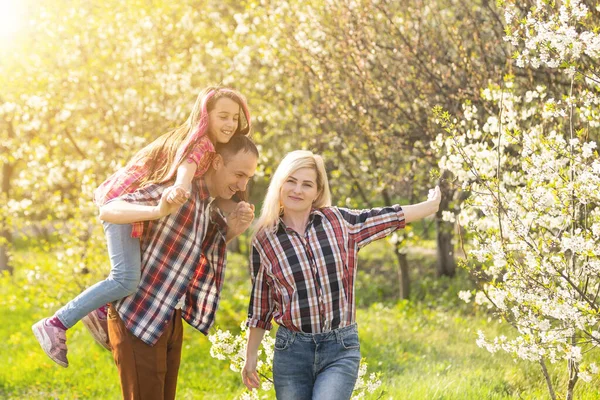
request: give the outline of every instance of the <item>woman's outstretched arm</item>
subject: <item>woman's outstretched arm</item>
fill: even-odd
[[[417,204],[411,205],[401,206],[404,213],[405,222],[408,223],[424,218],[430,215],[434,214],[438,211],[441,199],[441,191],[438,185],[434,189],[430,190],[428,200]]]

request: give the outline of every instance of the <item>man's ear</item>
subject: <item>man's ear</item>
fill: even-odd
[[[216,170],[220,169],[223,166],[224,162],[224,161],[221,155],[220,154],[216,154],[213,159],[211,164],[213,169]]]

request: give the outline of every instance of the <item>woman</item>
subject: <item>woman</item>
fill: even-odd
[[[279,325],[276,337],[273,371],[274,385],[278,399],[350,399],[357,377],[361,357],[355,317],[354,286],[358,251],[372,241],[383,238],[408,223],[437,213],[441,197],[439,186],[431,191],[427,201],[414,205],[358,210],[332,207],[329,186],[322,158],[308,151],[293,151],[283,159],[271,181],[253,237],[251,262],[253,286],[248,315],[249,334],[245,366],[242,371],[243,383],[250,389],[259,387],[260,381],[256,371],[258,349],[266,330],[270,330],[273,317]]]

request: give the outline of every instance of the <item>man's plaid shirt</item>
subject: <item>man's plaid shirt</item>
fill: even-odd
[[[219,302],[226,262],[226,221],[218,208],[214,207],[203,179],[193,181],[192,195],[177,212],[154,221],[146,222],[141,243],[142,259],[141,280],[135,293],[116,302],[115,307],[126,327],[136,336],[149,345],[155,344],[171,319],[179,300],[185,295],[185,304],[182,310],[182,317],[191,325],[206,335],[212,325]],[[130,202],[147,205],[157,205],[166,186],[157,184],[146,186],[119,199]]]
[[[253,286],[248,313],[248,326],[271,329],[271,319],[293,331],[309,333],[321,333],[353,324],[355,320],[354,284],[356,276],[357,254],[360,249],[375,240],[383,238],[396,230],[405,226],[404,214],[400,206],[395,206],[365,210],[355,210],[333,207],[312,210],[304,237],[285,225],[281,218],[274,229],[260,231],[252,241],[251,269]]]
[[[132,162],[117,171],[99,186],[94,193],[94,202],[99,208],[111,200],[129,193],[132,193],[139,188],[141,180],[147,176],[149,172],[149,168],[146,160],[140,160],[142,161]],[[194,144],[187,158],[188,162],[194,162],[197,166],[194,178],[198,178],[204,175],[213,159],[215,154],[215,147],[207,136],[202,136]],[[132,225],[132,237],[139,238],[143,233],[144,222],[134,222]],[[168,176],[166,180],[174,179],[174,176]],[[171,175],[177,171],[174,167]]]

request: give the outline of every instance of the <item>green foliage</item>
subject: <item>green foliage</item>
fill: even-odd
[[[304,147],[325,155],[337,204],[358,208],[395,203],[402,199],[414,202],[421,200],[434,179],[426,173],[437,160],[429,145],[438,129],[429,119],[430,109],[435,103],[451,109],[467,93],[498,74],[503,43],[495,29],[482,29],[497,18],[497,10],[470,1],[362,1],[339,4],[325,1],[249,2],[180,2],[106,1],[101,4],[43,0],[26,9],[26,17],[32,21],[9,43],[0,42],[0,137],[3,149],[0,159],[12,172],[4,174],[1,197],[10,205],[0,212],[0,226],[15,232],[41,228],[58,229],[65,250],[70,248],[83,255],[92,242],[102,240],[94,219],[96,211],[90,201],[94,188],[154,137],[183,122],[199,89],[214,82],[235,86],[248,97],[255,124],[254,136],[262,152],[251,200],[259,205],[275,164],[290,150]],[[475,18],[487,21],[483,24],[472,24]]]
[[[249,299],[251,290],[251,282],[248,256],[231,252],[228,254],[227,269],[225,275],[222,300],[219,307],[219,311],[216,318],[216,324],[221,327],[226,327],[236,333],[238,333],[240,323],[246,319]]]
[[[359,277],[357,284],[357,297],[365,306],[357,310],[362,355],[369,360],[369,371],[382,373],[384,398],[421,399],[507,399],[543,397],[545,388],[540,372],[521,363],[514,363],[507,355],[491,356],[475,346],[476,331],[481,328],[490,334],[511,334],[507,326],[497,324],[489,315],[467,304],[458,303],[456,292],[472,287],[462,274],[455,280],[433,280],[433,256],[413,254],[415,290],[413,300],[397,302],[391,297],[374,293],[375,288],[386,283],[373,280],[381,274],[382,263],[394,256],[392,252],[382,256],[391,245],[380,240],[360,252]],[[120,397],[117,372],[110,354],[95,343],[80,324],[68,332],[70,366],[67,370],[57,366],[45,356],[31,333],[31,325],[39,319],[50,314],[78,291],[73,276],[68,279],[48,274],[56,260],[46,254],[22,248],[14,257],[19,261],[14,275],[5,274],[0,280],[0,317],[5,322],[0,329],[0,365],[0,397],[10,399],[43,399],[52,398],[111,399]],[[232,399],[245,390],[238,375],[230,370],[227,362],[213,359],[209,354],[210,344],[206,338],[186,325],[184,332],[184,347],[178,387],[178,399]],[[250,285],[246,255],[229,254],[222,301],[217,317],[217,326],[236,332],[245,316]],[[599,395],[595,385],[579,385],[577,399],[592,399]],[[382,297],[383,303],[369,301]],[[48,291],[44,296],[41,287]]]
[[[412,285],[410,300],[416,302],[423,303],[433,308],[461,310],[468,312],[465,303],[457,297],[460,290],[469,290],[474,288],[474,284],[465,271],[459,269],[454,277],[438,277],[436,273],[436,253],[433,242],[421,240],[420,247],[413,245],[408,247],[407,259],[410,266],[409,274]],[[394,305],[398,300],[398,289],[400,285],[400,279],[396,265],[396,257],[393,245],[387,241],[381,240],[371,244],[359,252],[358,271],[358,277],[355,288],[357,294],[356,302],[359,307],[367,307],[375,303],[381,303],[387,305]]]
[[[70,335],[72,364],[92,367],[60,370],[41,354],[28,329],[35,320],[50,313],[108,272],[103,236],[90,196],[97,185],[152,139],[183,122],[200,87],[217,82],[236,87],[247,96],[254,119],[254,136],[262,155],[250,198],[259,208],[273,170],[285,152],[303,147],[325,155],[336,204],[359,208],[398,202],[418,202],[435,180],[445,180],[444,171],[432,171],[439,156],[430,146],[439,130],[430,109],[449,132],[465,98],[483,114],[499,113],[482,100],[481,88],[496,86],[505,77],[516,82],[546,82],[548,93],[564,93],[565,82],[548,70],[514,72],[507,62],[511,54],[501,36],[515,29],[502,26],[500,13],[490,2],[461,0],[349,1],[294,0],[283,2],[115,1],[76,3],[63,0],[26,0],[29,25],[10,42],[0,41],[0,159],[2,183],[0,193],[0,257],[5,244],[12,245],[14,274],[0,276],[0,306],[3,320],[1,352],[0,396],[8,398],[119,398],[115,372],[108,355],[92,345],[90,338],[77,327]],[[458,300],[457,293],[474,287],[461,270],[453,280],[434,277],[435,254],[425,229],[412,228],[393,245],[381,241],[361,251],[356,290],[364,354],[384,375],[391,398],[539,398],[546,392],[534,370],[485,353],[474,347],[474,329],[488,323],[488,314]],[[238,377],[207,356],[208,342],[187,328],[179,398],[209,397],[216,392],[229,399],[242,390]],[[234,331],[246,313],[249,284],[246,256],[231,254],[217,324]],[[410,301],[396,305],[399,284],[396,251],[407,249],[413,288]],[[449,184],[444,198],[453,199],[445,208],[452,211],[463,198]],[[592,386],[578,386],[578,398],[597,398]],[[491,335],[500,334],[506,328],[491,324]],[[248,252],[247,239],[240,242],[241,252]]]

